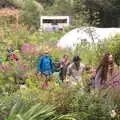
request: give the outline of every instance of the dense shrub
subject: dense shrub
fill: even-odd
[[[64,53],[69,55],[71,60],[74,55],[80,55],[82,59],[84,64],[89,64],[95,66],[95,68],[98,63],[99,57],[106,51],[110,51],[115,57],[116,62],[119,64],[119,35],[117,35],[113,38],[100,43],[97,46],[95,45],[90,46],[89,44],[85,45],[78,45],[75,51],[70,51],[59,49],[55,47],[57,41],[63,33],[59,32],[49,33],[31,33],[26,30],[22,31],[10,32],[8,35],[7,33],[5,38],[1,44],[1,48],[3,61],[3,66],[0,67],[0,95],[1,93],[0,100],[0,119],[5,119],[10,120],[14,119],[17,120],[22,119],[28,120],[28,119],[32,120],[33,118],[36,120],[40,118],[44,120],[48,119],[59,120],[74,120],[75,117],[78,120],[111,120],[111,116],[110,114],[112,110],[119,111],[119,103],[120,97],[118,94],[120,88],[112,89],[114,88],[100,90],[96,90],[90,89],[90,92],[85,88],[89,87],[86,82],[87,82],[87,75],[85,75],[84,82],[86,86],[82,87],[78,84],[77,86],[70,87],[66,84],[61,87],[56,83],[57,79],[56,75],[53,76],[52,81],[49,82],[49,89],[42,89],[43,81],[42,77],[37,75],[37,65],[39,57],[45,49],[49,50],[50,54],[53,58],[55,62],[59,61],[64,54]],[[16,53],[20,61],[19,62],[9,61],[5,60],[7,55],[6,46],[13,46],[13,48],[17,49]],[[119,118],[119,113],[115,113],[117,114],[113,119]],[[30,111],[31,116],[27,115]],[[43,108],[43,111],[40,110]]]
[[[105,52],[111,52],[113,55],[115,59],[115,63],[116,61],[117,65],[120,65],[120,57],[119,53],[120,49],[120,36],[118,33],[116,36],[111,38],[107,39],[104,41],[98,44],[98,48],[97,49],[100,55],[101,55]]]

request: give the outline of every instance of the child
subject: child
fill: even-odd
[[[18,61],[18,59],[15,53],[14,54],[14,49],[11,48],[6,51],[8,51],[7,60],[6,58],[7,61],[12,60]]]

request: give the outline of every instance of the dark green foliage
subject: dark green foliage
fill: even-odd
[[[0,8],[8,8],[6,7],[12,8],[12,7],[16,8],[16,6],[10,2],[8,1],[10,0],[0,0]]]
[[[52,6],[55,1],[56,0],[35,0],[40,3],[46,8],[47,7]]]
[[[84,0],[87,8],[90,12],[91,15],[93,12],[99,12],[98,18],[100,19],[100,23],[99,26],[102,27],[118,27],[120,23],[119,21],[120,17],[119,13],[120,11],[120,1],[118,0]],[[95,20],[96,22],[96,19],[92,19]],[[92,20],[91,18],[90,20]]]
[[[24,15],[23,13],[22,19],[23,23],[28,25],[31,26],[35,26],[39,27],[39,22],[41,14],[42,15],[65,15],[72,16],[73,20],[73,25],[79,27],[77,26],[84,25],[89,25],[103,27],[118,27],[120,24],[120,14],[119,16],[120,8],[120,1],[118,0],[61,0],[24,0],[24,2],[21,1],[23,0],[17,1],[13,0],[9,0],[5,2],[1,2],[1,7],[5,5],[15,6],[15,8],[17,7],[23,10]],[[8,3],[8,1],[10,1],[9,4]],[[7,4],[5,4],[6,2]]]

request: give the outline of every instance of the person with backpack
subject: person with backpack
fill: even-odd
[[[8,54],[6,60],[9,61],[9,60],[13,60],[18,61],[19,60],[15,53],[14,54],[14,49],[10,48],[8,50],[7,48]]]
[[[43,76],[44,78],[45,76],[45,84],[43,86],[44,88],[48,88],[48,82],[50,79],[50,78],[54,71],[54,67],[52,58],[49,56],[48,51],[45,51],[44,55],[40,57],[38,65],[38,71],[39,75]]]

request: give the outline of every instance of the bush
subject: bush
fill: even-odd
[[[32,89],[28,89],[26,88],[21,91],[17,91],[17,92],[9,96],[6,95],[6,96],[0,98],[0,119],[13,120],[11,119],[18,120],[34,120],[32,119],[39,120],[39,119],[46,120],[50,119],[57,120],[76,120],[71,116],[73,115],[67,114],[63,115],[63,114],[58,113],[57,114],[54,106],[49,104],[50,103],[43,102],[39,100],[42,96],[41,96],[43,92],[41,93],[37,91]]]
[[[115,61],[117,64],[118,65],[120,65],[120,57],[119,53],[120,49],[120,36],[118,33],[116,36],[111,38],[107,39],[99,44],[98,46],[98,50],[101,55],[105,52],[109,52],[112,53],[113,57],[114,55]]]

